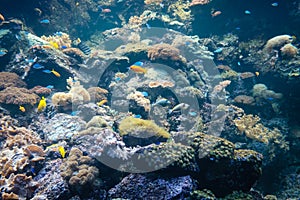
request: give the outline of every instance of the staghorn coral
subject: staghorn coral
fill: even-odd
[[[180,53],[179,49],[176,48],[169,44],[163,43],[161,44],[156,44],[148,48],[148,53],[147,55],[150,60],[157,60],[161,59],[164,60],[181,61],[185,63],[186,61],[186,59],[180,55]]]
[[[20,77],[17,74],[8,72],[0,72],[0,90],[2,90],[9,87],[25,87],[26,85],[26,83],[22,81]]]
[[[63,164],[60,167],[61,172],[61,176],[68,181],[69,185],[76,188],[86,186],[93,183],[98,175],[99,171],[96,167],[92,166],[93,160],[88,156],[84,156],[82,152],[77,148],[73,147],[70,151],[68,158],[65,159]]]
[[[39,98],[40,97],[31,91],[25,88],[9,87],[1,91],[0,92],[0,103],[4,104],[15,105],[28,105],[32,106],[36,104],[38,102]]]
[[[170,134],[165,130],[154,123],[153,121],[140,119],[132,117],[127,117],[121,121],[119,125],[119,129],[120,135],[124,137],[124,139],[125,143],[131,145],[138,144],[143,145],[148,144],[155,143],[155,141],[166,141],[166,139],[170,138]]]

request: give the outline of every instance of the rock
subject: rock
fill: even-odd
[[[178,199],[182,199],[186,196],[193,190],[194,186],[194,182],[190,176],[185,176],[168,179],[160,178],[152,178],[145,175],[139,174],[130,174],[124,178],[121,182],[111,189],[108,192],[110,198],[138,199],[154,199],[158,200],[171,199],[175,198]]]

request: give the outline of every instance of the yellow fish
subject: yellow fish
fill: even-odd
[[[56,49],[59,49],[59,46],[57,42],[50,41],[49,43],[50,45],[51,46]]]
[[[105,100],[107,99],[104,99],[97,103],[98,106],[101,106],[109,101]]]
[[[59,146],[58,149],[59,152],[63,159],[64,157],[65,159],[65,154],[66,154],[65,150],[63,146]]]
[[[255,73],[256,76],[259,76],[260,74],[257,70]]]
[[[131,65],[130,68],[130,70],[134,71],[136,73],[145,74],[147,71],[148,70],[140,66],[136,65]]]
[[[56,77],[60,77],[61,76],[60,73],[59,73],[53,69],[51,71]]]
[[[25,112],[26,111],[25,107],[20,105],[19,108],[19,109],[21,112]]]
[[[42,112],[46,107],[47,103],[46,105],[46,100],[43,96],[38,105],[37,111],[38,109],[38,112]]]

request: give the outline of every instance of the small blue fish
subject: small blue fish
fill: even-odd
[[[6,55],[8,53],[6,52],[1,50],[0,53],[0,57]]]
[[[53,85],[49,85],[47,86],[46,87],[46,88],[51,89],[55,88],[54,87]]]
[[[191,110],[188,114],[193,117],[197,116],[197,112],[192,111]]]
[[[76,116],[79,112],[80,111],[72,111],[70,115],[72,116]]]
[[[269,97],[268,96],[267,100],[271,101],[275,99],[271,97]]]
[[[275,2],[271,4],[273,7],[277,7],[279,4],[276,2]]]
[[[60,31],[56,32],[53,34],[56,36],[62,36],[64,34]]]
[[[33,63],[37,60],[35,59],[26,59],[24,60],[28,63]]]
[[[219,48],[215,50],[214,53],[221,53],[223,50],[223,48]]]
[[[148,23],[144,24],[146,25],[147,29],[151,29],[151,27]]]
[[[49,24],[50,22],[50,20],[46,19],[44,19],[39,22],[42,24]]]
[[[147,97],[148,95],[148,93],[144,91],[145,92],[141,92],[144,97]]]
[[[61,49],[66,49],[68,47],[64,45],[63,46],[62,44]]]
[[[40,63],[35,63],[33,66],[34,69],[43,69],[45,67],[39,64]]]
[[[48,74],[52,73],[51,70],[45,69],[47,70],[43,70],[43,72]]]
[[[117,80],[117,82],[121,80],[121,78],[120,77],[116,77],[115,80],[116,82]]]
[[[245,10],[245,12],[244,13],[248,15],[252,14],[251,13],[249,10]]]
[[[239,27],[234,28],[237,30],[238,30],[242,29]]]
[[[239,62],[236,63],[238,64],[236,65],[241,66],[241,63]]]
[[[145,64],[141,61],[137,61],[139,62],[136,62],[132,65],[139,66],[143,66]]]
[[[141,115],[139,114],[135,115],[134,114],[134,118],[136,118],[140,119],[141,117]]]
[[[15,34],[16,39],[20,41],[21,39],[22,41],[22,39],[21,35],[17,34]]]

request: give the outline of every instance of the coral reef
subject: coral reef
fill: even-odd
[[[102,100],[107,99],[108,93],[108,91],[102,88],[98,87],[91,87],[87,89],[88,92],[90,96],[91,100],[91,101],[98,102]]]

